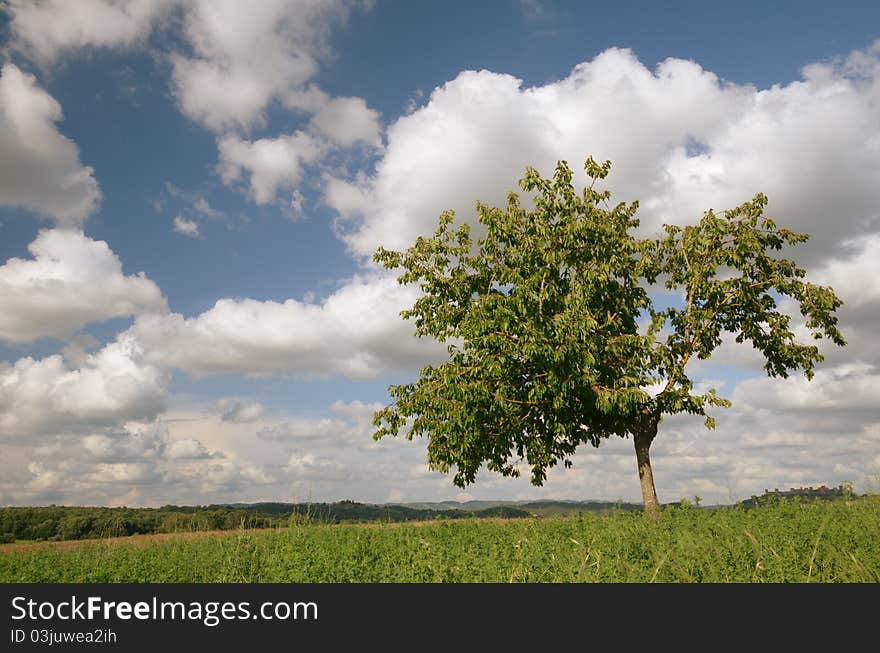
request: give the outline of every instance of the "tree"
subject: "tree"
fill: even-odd
[[[816,345],[798,342],[779,300],[788,297],[796,303],[812,336],[844,345],[834,312],[841,304],[832,289],[802,281],[806,273],[793,261],[768,254],[805,241],[808,236],[780,228],[762,214],[767,201],[763,194],[719,216],[709,209],[696,226],[666,226],[656,238],[636,238],[638,202],[610,205],[610,193],[593,187],[610,172],[610,162],[599,165],[589,157],[584,166],[591,183],[580,193],[576,192],[567,162],[559,161],[552,179],[546,179],[529,167],[519,186],[533,195],[534,209],[524,208],[517,193],[510,192],[505,210],[477,202],[477,217],[486,234],[474,241],[468,224],[455,225],[452,211],[440,214],[438,231],[402,252],[378,248],[373,259],[388,269],[402,269],[398,282],[419,284],[423,294],[401,317],[414,320],[416,335],[447,343],[448,359],[440,365],[423,367],[416,382],[389,387],[392,403],[373,415],[374,437],[427,435],[429,467],[454,474],[453,482],[461,488],[474,481],[481,466],[507,476],[519,476],[521,462],[530,466],[532,483],[541,486],[549,469],[561,461],[567,468],[579,444],[598,445],[609,436],[633,437],[645,512],[655,519],[659,512],[649,452],[663,416],[683,412],[704,416],[708,429],[715,425],[706,408],[731,404],[712,390],[699,394],[685,371],[690,359],[707,359],[721,343],[723,332],[735,334],[737,342],[750,341],[764,356],[767,375],[787,377],[789,371],[801,370],[811,379],[815,364],[823,359]],[[655,310],[649,291],[660,286],[683,293],[682,305]]]

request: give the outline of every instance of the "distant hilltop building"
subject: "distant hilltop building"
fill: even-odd
[[[775,489],[772,491],[765,489],[764,494],[760,496],[754,496],[740,503],[745,507],[751,507],[772,500],[801,498],[804,499],[828,499],[841,498],[853,495],[851,484],[843,483],[836,487],[830,488],[824,485],[817,487],[808,487],[794,488],[787,490],[783,490]]]

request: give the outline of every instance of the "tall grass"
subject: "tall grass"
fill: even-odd
[[[659,521],[653,522],[636,513],[523,520],[458,520],[421,524],[342,525],[302,524],[271,532],[237,532],[215,537],[174,538],[138,544],[114,543],[89,544],[71,548],[53,546],[0,553],[0,579],[4,582],[475,582],[880,582],[880,497],[872,496],[849,501],[819,502],[785,501],[753,509],[731,508],[705,510],[683,507],[667,508]]]

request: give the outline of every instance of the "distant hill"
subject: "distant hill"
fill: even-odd
[[[294,503],[272,502],[196,505],[189,506],[167,505],[157,508],[52,506],[34,507],[12,507],[0,509],[0,542],[73,540],[125,536],[143,534],[268,528],[310,523],[405,522],[439,520],[493,518],[515,519],[573,515],[582,513],[607,514],[616,511],[637,511],[642,509],[641,504],[605,501],[574,501],[554,500],[532,501],[456,501],[373,504],[345,500],[331,503]]]
[[[233,504],[235,509],[243,510],[262,516],[283,517],[290,518],[294,516],[298,517],[303,521],[310,521],[330,523],[349,522],[392,522],[421,521],[441,518],[448,519],[491,517],[523,518],[532,516],[531,513],[513,506],[494,504],[475,506],[469,505],[445,506],[441,508],[401,504],[366,504],[347,500],[331,503],[303,503],[293,504],[277,503]]]
[[[288,516],[295,514],[310,517],[318,521],[404,521],[440,518],[454,518],[491,516],[520,517],[541,517],[582,513],[608,513],[615,510],[630,511],[643,509],[641,503],[602,501],[545,500],[533,501],[474,500],[462,502],[455,501],[370,504],[344,500],[331,503],[231,503],[229,507],[263,516]]]
[[[591,513],[606,514],[616,510],[627,511],[642,510],[643,506],[639,503],[618,502],[592,500],[588,501],[560,500],[539,500],[537,501],[471,501],[463,502],[447,501],[434,503],[426,502],[405,503],[400,505],[421,509],[442,510],[481,511],[492,509],[507,509],[524,511],[531,516],[542,517],[571,515],[581,513]]]
[[[633,502],[550,500],[524,501],[455,501],[372,504],[345,500],[331,503],[293,503],[271,502],[222,504],[186,506],[168,505],[157,508],[50,506],[0,508],[0,544],[25,541],[57,541],[127,536],[141,534],[272,528],[309,523],[403,522],[485,518],[523,519],[588,514],[607,515],[617,512],[642,511],[642,504]],[[851,487],[843,484],[835,488],[826,487],[765,491],[764,495],[740,502],[746,508],[776,501],[795,500],[829,500],[854,496]],[[699,506],[708,510],[712,506]]]

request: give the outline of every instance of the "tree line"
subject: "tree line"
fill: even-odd
[[[158,508],[49,506],[43,507],[9,507],[0,509],[0,543],[9,543],[21,540],[32,541],[54,541],[118,537],[147,534],[282,527],[306,523],[328,523],[382,521],[393,522],[438,519],[454,519],[476,517],[528,517],[532,514],[522,509],[505,506],[476,511],[423,509],[404,506],[361,504],[350,500],[331,503],[304,503],[300,504],[270,503],[243,505],[176,506],[168,505]]]

